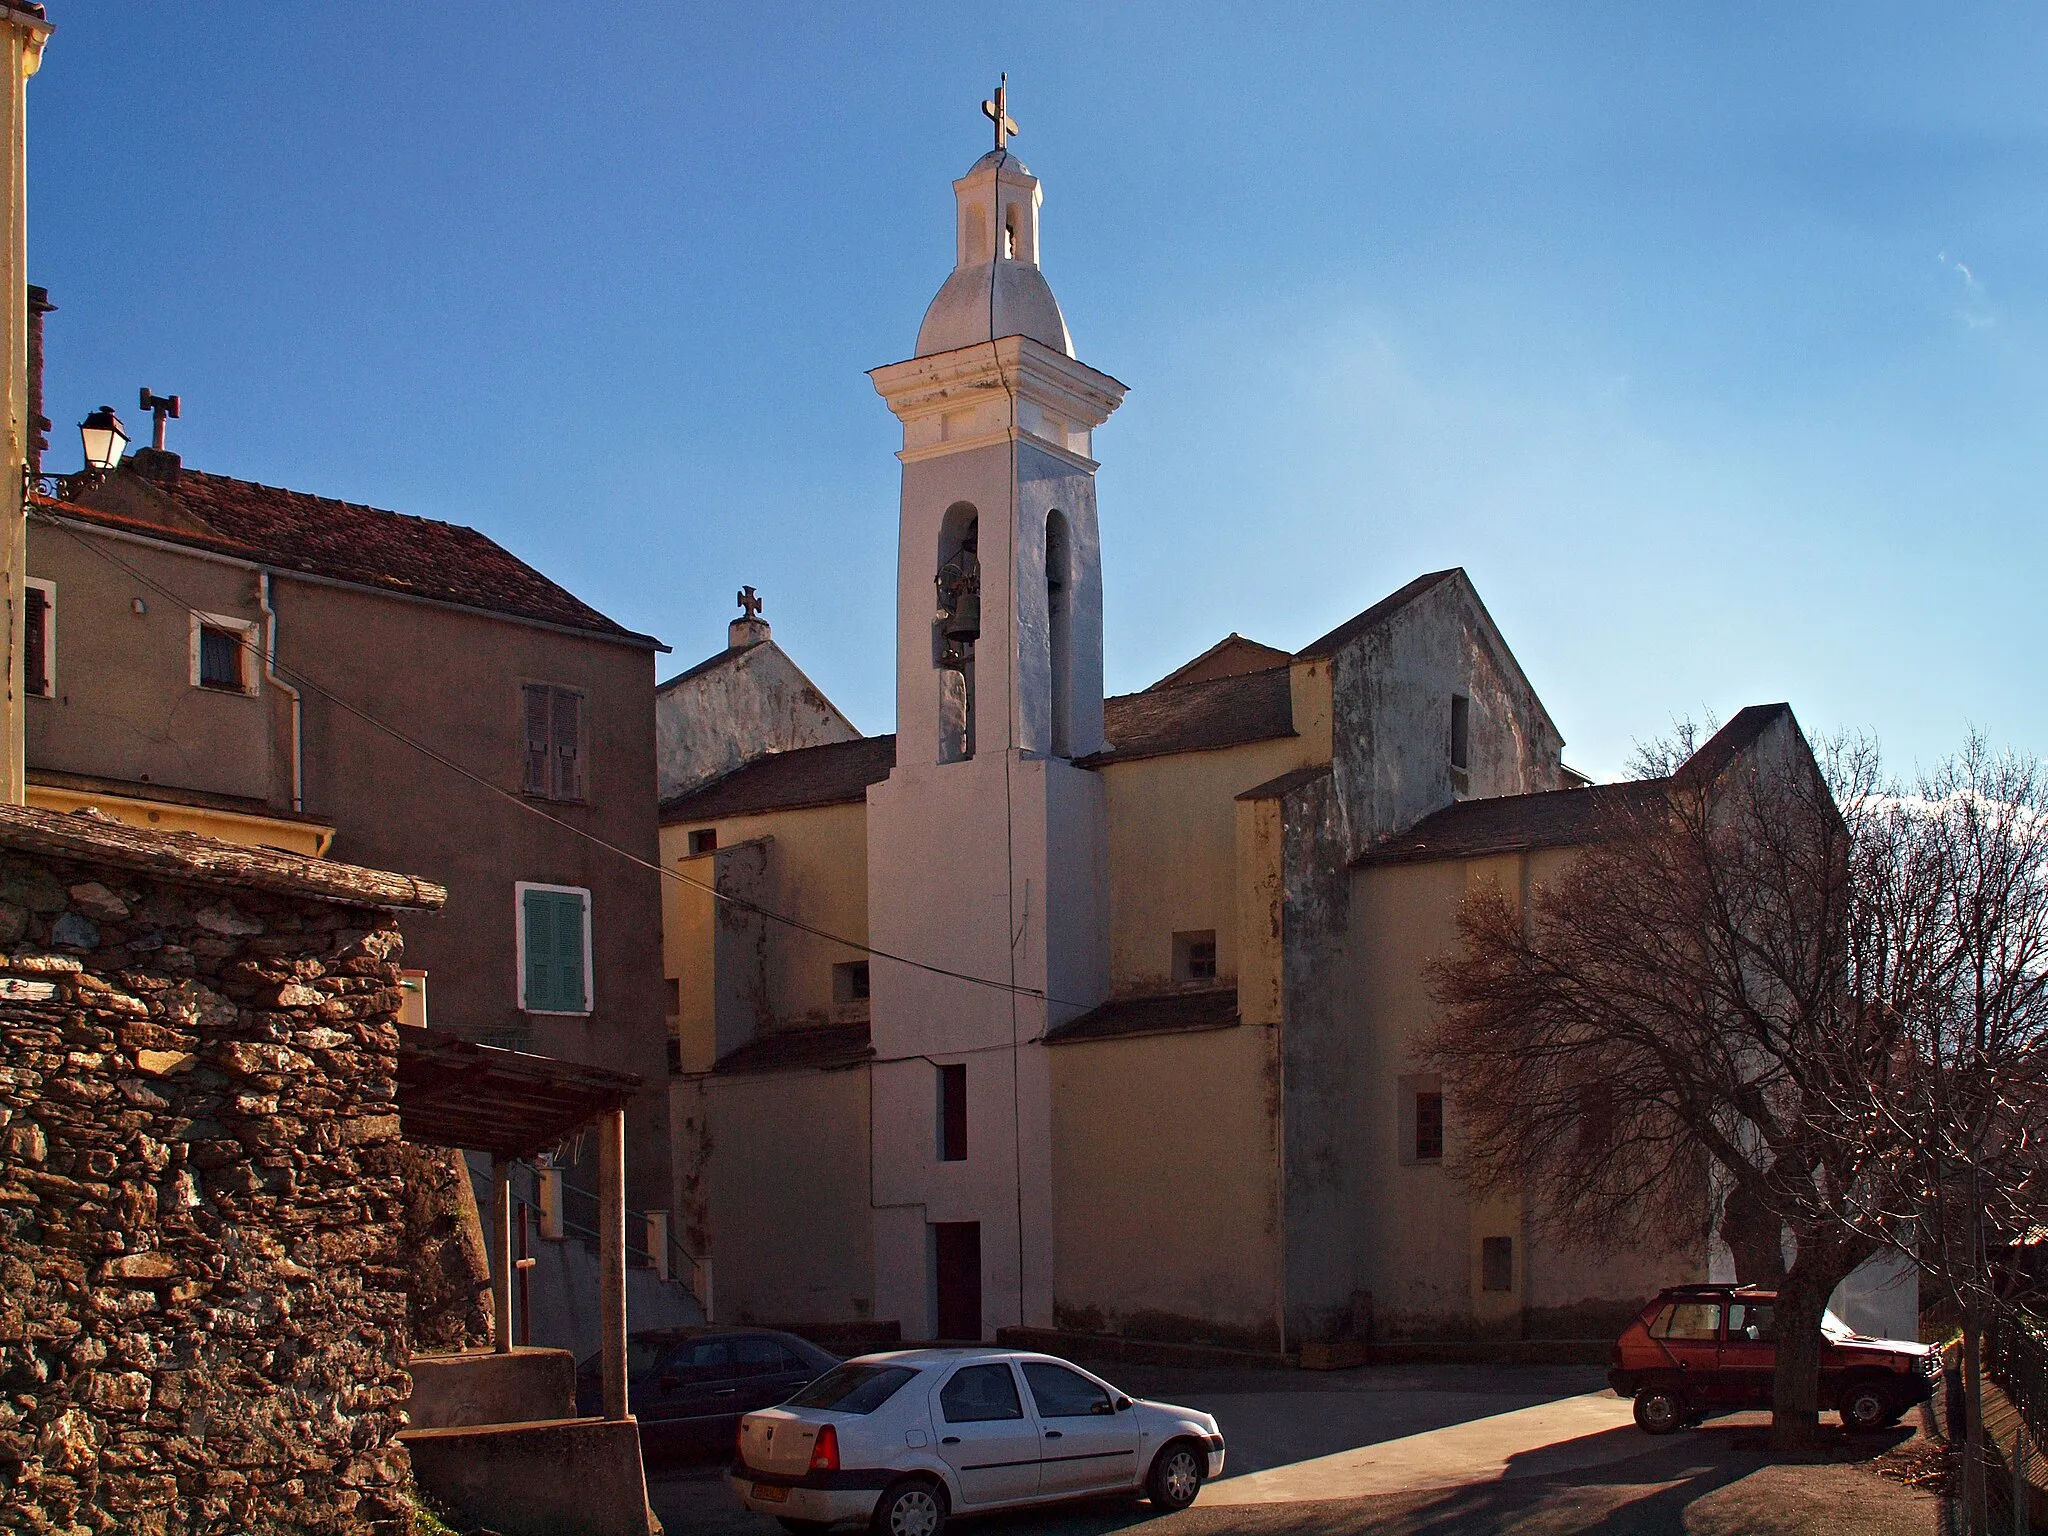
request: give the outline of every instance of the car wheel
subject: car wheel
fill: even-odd
[[[1148,1498],[1155,1508],[1165,1512],[1173,1512],[1186,1508],[1194,1502],[1206,1473],[1207,1458],[1204,1452],[1190,1441],[1178,1440],[1168,1444],[1155,1460],[1147,1481]]]
[[[1654,1435],[1670,1434],[1683,1427],[1691,1418],[1691,1411],[1681,1396],[1671,1388],[1651,1386],[1640,1389],[1635,1395],[1633,1407],[1635,1422],[1645,1432]]]
[[[938,1487],[926,1480],[904,1479],[885,1490],[873,1513],[870,1527],[875,1536],[939,1536],[945,1525],[947,1513],[945,1493]]]
[[[1849,1387],[1839,1400],[1838,1411],[1844,1428],[1853,1433],[1872,1433],[1886,1428],[1897,1416],[1888,1393],[1883,1386],[1873,1383],[1859,1383]]]

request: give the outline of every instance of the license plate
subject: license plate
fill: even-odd
[[[787,1502],[788,1490],[785,1486],[757,1483],[753,1485],[754,1498],[764,1502],[778,1503]]]

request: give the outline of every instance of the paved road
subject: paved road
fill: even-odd
[[[1232,1446],[1229,1473],[1180,1516],[1158,1517],[1136,1499],[1108,1499],[960,1522],[964,1536],[1226,1536],[1349,1536],[1558,1536],[1585,1531],[1626,1536],[1933,1536],[1939,1519],[1933,1496],[1879,1478],[1857,1462],[1914,1432],[1904,1429],[1879,1441],[1840,1442],[1805,1466],[1777,1464],[1764,1450],[1765,1415],[1716,1420],[1702,1430],[1654,1440],[1627,1424],[1627,1404],[1591,1391],[1600,1374],[1584,1368],[1382,1367],[1338,1373],[1109,1370],[1105,1374],[1131,1392],[1215,1411]],[[781,1536],[774,1521],[742,1512],[711,1468],[650,1468],[650,1499],[672,1536]]]
[[[1483,1428],[1503,1415],[1581,1400],[1602,1384],[1598,1369],[1581,1367],[1417,1366],[1321,1373],[1123,1367],[1103,1372],[1129,1393],[1195,1406],[1216,1414],[1230,1448],[1228,1477],[1205,1492],[1201,1507],[1222,1501],[1281,1502],[1307,1497],[1342,1497],[1498,1475],[1504,1457],[1531,1444],[1610,1428],[1627,1406],[1606,1395],[1604,1411],[1558,1407],[1534,1423],[1511,1419],[1503,1433]],[[710,1467],[650,1468],[650,1499],[670,1530],[733,1536],[776,1533],[774,1521],[742,1512]],[[1377,1468],[1342,1458],[1363,1448],[1399,1444],[1404,1449]],[[1420,1482],[1425,1465],[1435,1468],[1435,1483]],[[1452,1440],[1439,1443],[1431,1432],[1449,1433]]]

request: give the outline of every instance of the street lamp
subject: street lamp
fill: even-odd
[[[79,426],[86,468],[100,474],[108,473],[120,464],[128,442],[127,433],[112,407],[103,405],[89,415]]]

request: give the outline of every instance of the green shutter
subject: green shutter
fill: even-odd
[[[584,970],[584,898],[579,894],[529,889],[523,896],[526,971],[525,982],[527,1010],[555,1012],[583,1012],[587,1003]]]

